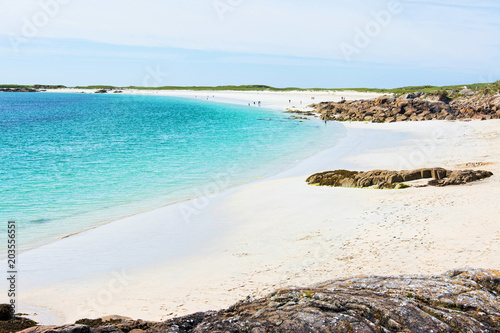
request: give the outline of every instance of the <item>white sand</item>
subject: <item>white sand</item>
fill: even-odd
[[[447,122],[441,121],[383,124],[345,123],[349,133],[339,144],[293,166],[276,176],[215,194],[124,219],[24,253],[20,256],[21,268],[20,293],[21,311],[41,314],[37,319],[47,323],[71,322],[80,318],[117,314],[149,320],[160,320],[197,311],[225,308],[248,295],[261,296],[278,288],[293,285],[308,285],[333,278],[365,274],[441,273],[449,269],[467,266],[489,268],[500,268],[500,163],[500,120],[479,122]],[[439,188],[413,188],[399,191],[316,187],[306,185],[305,180],[311,173],[342,168],[368,170],[376,168],[398,170],[429,166],[452,168],[467,162],[489,162],[480,168],[490,170],[496,174],[489,179],[463,186]],[[290,94],[270,93],[259,100],[282,111],[287,106]],[[247,101],[251,95],[239,93],[224,93],[224,97]]]
[[[371,99],[382,95],[378,93],[374,93],[350,91],[294,91],[282,92],[260,91],[199,91],[177,90],[147,90],[123,89],[123,94],[145,95],[166,96],[189,98],[209,101],[259,107],[259,100],[262,107],[284,111],[288,109],[307,111],[314,109],[308,106],[312,104],[327,101],[340,101],[342,97],[349,100],[362,99]],[[57,93],[66,93],[70,92],[77,93],[93,93],[97,90],[64,88],[66,89],[49,89],[48,92]]]

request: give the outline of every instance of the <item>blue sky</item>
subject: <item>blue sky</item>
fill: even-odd
[[[183,0],[4,0],[0,17],[0,83],[85,85],[94,84],[163,86],[178,85],[264,84],[281,87],[390,87],[427,84],[439,85],[494,81],[500,79],[500,4],[498,0],[458,1],[403,0],[399,1],[357,0],[346,1],[326,0]]]

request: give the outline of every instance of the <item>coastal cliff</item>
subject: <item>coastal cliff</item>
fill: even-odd
[[[437,276],[401,276],[393,277],[363,276],[329,281],[303,288],[292,288],[279,290],[261,299],[248,298],[225,310],[204,312],[165,321],[160,323],[129,319],[122,317],[111,317],[93,320],[85,319],[78,321],[73,325],[59,326],[33,327],[23,331],[25,333],[127,333],[250,332],[254,333],[269,332],[423,332],[500,332],[500,271],[483,269],[456,269]]]

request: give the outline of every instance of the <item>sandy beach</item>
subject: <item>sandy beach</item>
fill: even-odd
[[[376,98],[382,94],[377,93],[349,91],[291,91],[283,92],[261,91],[200,91],[178,90],[152,90],[122,89],[122,94],[165,96],[188,98],[208,101],[241,105],[248,105],[258,107],[260,102],[260,107],[284,111],[290,109],[303,111],[314,110],[310,106],[311,104],[329,101],[340,101],[342,97],[348,100],[367,99]],[[88,89],[84,89],[62,88],[64,89],[50,89],[46,92],[55,93],[93,93],[97,90]]]
[[[449,269],[463,267],[500,268],[500,218],[498,201],[500,194],[500,120],[463,122],[432,121],[383,124],[361,123],[344,123],[347,135],[334,146],[294,165],[275,176],[151,211],[105,225],[20,254],[19,310],[43,324],[69,323],[81,318],[93,318],[116,314],[144,320],[160,320],[195,312],[225,308],[248,296],[262,296],[278,288],[313,284],[334,278],[358,275],[439,274]],[[494,172],[493,178],[461,186],[413,188],[401,190],[381,190],[316,187],[307,185],[304,180],[313,173],[343,168],[354,170],[388,169],[399,170],[426,167],[463,168],[465,163],[484,163],[478,168]],[[309,104],[330,100],[372,98],[379,94],[348,92],[242,92],[126,91],[125,93],[175,96],[246,105],[261,100],[261,106],[281,112],[289,108],[305,110]]]

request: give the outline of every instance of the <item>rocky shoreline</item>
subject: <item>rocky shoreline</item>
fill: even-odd
[[[425,184],[419,184],[418,187],[429,186],[440,186],[459,185],[468,183],[491,177],[493,173],[482,170],[456,170],[452,171],[441,168],[421,168],[423,169],[396,171],[380,170],[376,170],[365,172],[342,170],[329,171],[315,174],[309,177],[306,181],[309,185],[361,188],[392,189],[399,189],[413,186],[407,183],[408,182],[425,179],[431,179]]]
[[[483,120],[500,119],[500,94],[488,95],[473,92],[467,88],[455,94],[454,98],[450,98],[448,92],[443,92],[432,94],[426,94],[422,92],[410,93],[401,96],[385,95],[373,100],[362,100],[352,101],[342,100],[338,102],[325,102],[311,105],[322,120],[351,121],[368,121],[381,123],[386,122],[438,120],[467,120],[478,119]]]
[[[115,316],[98,319],[83,319],[72,325],[56,326],[38,326],[26,329],[22,333],[150,333],[241,332],[261,333],[266,332],[358,332],[362,333],[385,332],[500,332],[500,271],[483,269],[456,269],[437,276],[423,276],[419,275],[390,277],[368,276],[332,280],[305,288],[291,288],[279,290],[263,298],[257,299],[249,297],[225,310],[202,312],[161,322],[150,322]]]
[[[286,113],[296,114],[302,116],[315,116],[327,121],[365,121],[382,123],[389,122],[439,120],[479,120],[500,119],[500,81],[479,89],[472,90],[466,87],[461,89],[449,90],[443,89],[424,92],[416,91],[403,94],[387,94],[371,100],[350,100],[342,99],[338,102],[326,101],[309,105],[313,110],[304,111],[293,109],[287,109]]]
[[[38,92],[43,90],[39,90],[30,88],[26,88],[22,87],[24,88],[0,88],[0,92]]]

